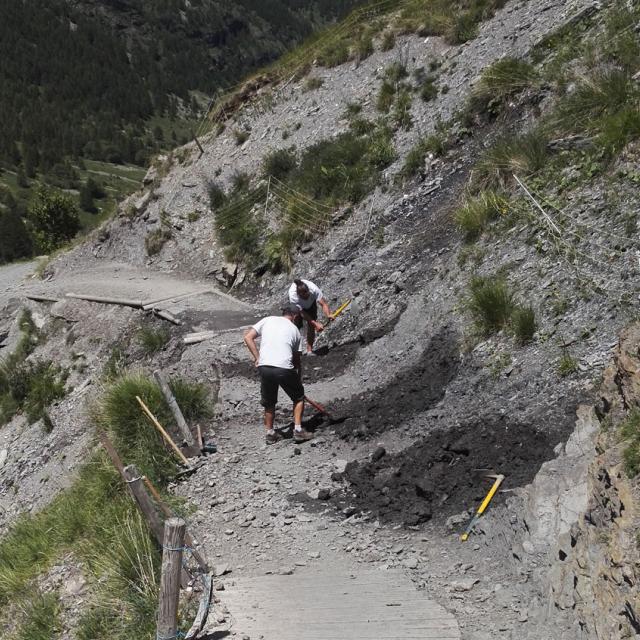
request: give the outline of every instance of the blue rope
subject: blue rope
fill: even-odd
[[[161,546],[164,550],[173,551],[180,551],[193,553],[194,549],[190,547],[186,546],[180,547],[169,547],[165,545]]]

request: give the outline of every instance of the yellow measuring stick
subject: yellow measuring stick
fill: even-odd
[[[495,478],[493,485],[478,509],[475,515],[467,527],[464,533],[460,537],[460,541],[466,541],[468,538],[471,531],[478,521],[488,506],[504,479],[504,475],[500,475],[493,476],[487,476]]]

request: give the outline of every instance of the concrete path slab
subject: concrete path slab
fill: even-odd
[[[442,607],[416,588],[406,575],[398,571],[360,571],[336,573],[325,570],[324,572],[306,572],[288,576],[276,575],[240,579],[217,594],[228,609],[232,622],[231,631],[249,636],[253,640],[415,640],[459,640],[461,636],[455,618]]]

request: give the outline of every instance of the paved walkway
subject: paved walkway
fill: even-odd
[[[418,590],[403,572],[375,570],[358,570],[352,573],[334,572],[325,568],[324,572],[308,572],[285,576],[277,575],[238,579],[233,586],[226,582],[224,591],[217,594],[228,608],[232,622],[231,631],[249,636],[253,640],[394,640],[457,640],[461,638],[456,619],[438,604],[427,598],[424,592]]]

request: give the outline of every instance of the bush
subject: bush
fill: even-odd
[[[484,153],[474,169],[472,184],[477,188],[501,188],[510,182],[514,173],[524,177],[540,170],[545,167],[548,158],[547,139],[541,131],[534,131],[529,133],[517,136],[509,136],[500,140]]]
[[[400,172],[400,176],[406,179],[418,174],[424,169],[426,156],[431,154],[435,157],[441,156],[445,150],[445,142],[441,136],[434,134],[423,139],[409,151],[406,157],[402,168]]]
[[[143,327],[138,330],[137,337],[145,355],[152,355],[165,348],[170,339],[170,332],[165,328],[154,329],[150,327]]]
[[[226,195],[223,189],[217,183],[213,182],[208,182],[207,188],[210,206],[212,210],[222,207],[226,201]]]
[[[381,43],[381,51],[388,51],[394,48],[396,41],[395,33],[391,30],[387,30],[383,35]]]
[[[246,130],[242,129],[234,129],[233,133],[235,140],[237,146],[240,146],[246,142],[250,136],[250,132]]]
[[[31,234],[33,238],[38,252],[49,253],[57,249],[73,238],[80,229],[79,209],[71,197],[61,192],[49,190],[41,186],[37,191],[28,213],[28,218]]]
[[[473,89],[469,103],[469,109],[475,113],[481,113],[491,109],[491,105],[498,105],[505,102],[508,98],[531,86],[537,75],[533,66],[527,62],[516,58],[505,57],[489,66],[483,73],[478,83]]]
[[[330,43],[319,53],[317,61],[322,66],[330,68],[338,66],[348,61],[349,57],[349,48],[347,42],[343,40]]]
[[[324,82],[324,79],[316,76],[309,76],[305,82],[302,88],[303,92],[307,92],[315,90],[323,86]]]
[[[467,301],[467,306],[471,313],[478,329],[484,334],[490,334],[498,331],[508,325],[514,306],[513,297],[504,281],[495,277],[485,277],[477,276],[471,279],[470,288],[470,295]]]
[[[412,97],[410,92],[406,89],[402,89],[397,93],[392,116],[394,124],[398,127],[408,131],[413,125],[411,114]]]
[[[454,217],[455,223],[464,234],[467,241],[475,240],[479,237],[487,225],[489,221],[496,218],[500,215],[506,213],[508,203],[506,199],[502,196],[493,191],[483,191],[477,196],[468,198],[464,204],[454,212]]]
[[[231,177],[232,189],[233,194],[238,195],[242,194],[248,191],[250,186],[251,178],[247,173],[240,171],[235,171]]]
[[[272,176],[279,180],[284,180],[291,171],[297,167],[297,159],[293,150],[289,149],[280,149],[267,154],[263,159],[262,163],[264,176]]]
[[[624,421],[620,426],[619,432],[622,439],[626,441],[623,452],[624,468],[628,476],[635,477],[640,473],[640,411],[637,409],[632,409],[629,413]]]
[[[158,254],[162,249],[168,240],[169,241],[172,237],[172,233],[170,229],[164,225],[163,225],[148,233],[145,239],[145,248],[148,256],[153,256]]]
[[[578,369],[578,364],[576,360],[568,352],[564,352],[559,360],[557,369],[558,373],[561,377],[565,377],[571,374],[576,372]]]
[[[384,113],[388,112],[393,104],[395,96],[395,87],[389,80],[384,80],[381,85],[378,94],[376,105],[377,110]]]
[[[24,360],[33,347],[31,340],[31,333],[26,333],[22,338],[15,352],[9,357],[0,363],[0,424],[6,424],[18,411],[23,411],[31,424],[46,417],[46,409],[54,401],[65,396],[65,382],[68,375],[67,371],[47,360],[28,362]]]
[[[522,345],[526,344],[532,341],[535,333],[537,329],[537,325],[535,317],[535,313],[532,307],[516,307],[513,312],[511,320],[513,329],[517,342]]]
[[[370,32],[364,32],[358,41],[356,50],[357,54],[359,60],[364,60],[372,54],[374,50],[373,44],[373,40],[372,36]]]
[[[424,102],[428,102],[434,100],[438,94],[438,90],[433,79],[429,78],[423,81],[420,87],[420,97]]]

